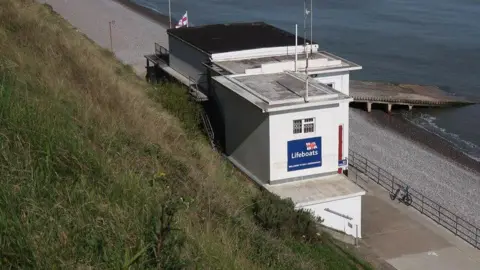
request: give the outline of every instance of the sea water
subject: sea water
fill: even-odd
[[[313,38],[323,49],[339,55],[363,66],[363,70],[352,72],[352,79],[385,81],[418,84],[437,85],[448,92],[459,95],[480,98],[480,2],[475,0],[313,0]],[[299,32],[303,34],[304,14],[304,1],[298,0],[171,0],[172,17],[179,18],[188,10],[190,24],[195,25],[244,21],[264,21],[294,33],[295,22],[299,25]],[[409,121],[446,139],[473,158],[480,159],[480,104],[459,108],[418,110],[404,115]],[[134,0],[138,3],[168,15],[168,0]]]

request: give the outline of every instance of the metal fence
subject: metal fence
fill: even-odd
[[[155,54],[160,55],[168,55],[169,53],[169,51],[164,47],[157,43],[155,43]]]
[[[423,214],[427,216],[440,225],[444,227],[476,248],[480,250],[480,229],[464,219],[458,216],[438,203],[412,188],[409,188],[409,193],[411,196],[413,201],[411,206]],[[376,183],[391,193],[395,192],[399,188],[404,188],[407,184],[394,176],[366,158],[352,150],[349,150],[349,166],[353,167],[356,171],[365,175],[367,179],[362,178],[363,181],[371,181]]]

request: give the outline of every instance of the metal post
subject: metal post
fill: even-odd
[[[358,248],[358,224],[356,224],[356,233],[355,244]]]
[[[455,226],[455,234],[458,235],[458,216],[455,215],[456,219]]]
[[[308,0],[304,0],[304,46],[306,51],[306,26],[307,14],[307,10],[306,1]]]
[[[298,55],[297,51],[298,43],[298,24],[296,24],[295,27],[295,72],[297,72],[297,67]]]
[[[392,192],[394,192],[395,188],[395,178],[392,174]]]
[[[309,91],[309,82],[308,69],[309,57],[307,48],[305,48],[306,58],[306,66],[305,70],[306,74],[305,95],[305,102],[308,102],[309,94],[308,89]]]
[[[425,197],[422,193],[422,205],[421,212],[423,215],[424,211],[424,199]]]
[[[477,227],[476,230],[475,240],[476,248],[480,248],[479,243],[479,237],[480,231]]]
[[[307,9],[307,0],[304,0],[304,51],[306,59],[305,74],[306,72],[305,90],[305,94],[304,101],[307,102],[308,102],[308,86],[309,81],[308,70],[308,57],[309,59],[308,52],[308,44],[306,40],[307,35],[306,24],[307,20],[307,16],[309,13]]]
[[[172,24],[171,11],[171,0],[168,1],[169,9],[169,28],[172,28]]]
[[[109,31],[110,43],[110,47],[112,53],[113,51],[113,46],[112,31],[112,25],[116,24],[115,23],[115,20],[111,20],[113,21],[109,21]]]
[[[438,216],[438,221],[440,225],[441,221],[440,223],[441,218],[440,220],[440,215],[441,211],[440,213],[441,209],[441,207],[439,204],[438,207],[439,205],[438,210],[439,215]]]
[[[377,183],[380,184],[380,167],[377,166],[378,170],[377,171]]]
[[[311,53],[313,53],[313,0],[311,0],[310,18],[310,23],[311,23],[310,27],[311,33],[311,40],[310,38],[311,44]]]

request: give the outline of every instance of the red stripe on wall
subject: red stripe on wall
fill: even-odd
[[[343,158],[343,125],[339,125],[338,134],[339,138],[338,136],[338,161],[341,161]],[[341,174],[342,172],[342,168],[338,168],[338,173]]]

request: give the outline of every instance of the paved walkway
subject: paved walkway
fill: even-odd
[[[145,67],[146,63],[144,55],[154,53],[154,43],[156,42],[168,49],[168,40],[165,27],[152,20],[140,15],[134,11],[115,1],[111,0],[36,0],[41,3],[48,3],[58,13],[62,16],[80,31],[85,34],[95,42],[106,49],[110,49],[109,22],[115,21],[112,27],[112,42],[114,53],[119,59],[125,63],[133,66],[138,75],[143,75],[146,71]]]
[[[392,200],[389,197],[388,192],[373,182],[360,182],[360,185],[368,192],[362,199],[362,233],[364,243],[368,246],[380,257],[399,270],[433,269],[437,270],[476,270],[480,269],[480,251],[471,246],[414,209]],[[354,177],[353,170],[349,169],[350,177]]]

